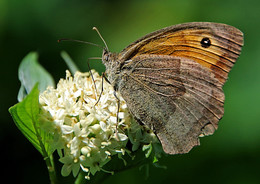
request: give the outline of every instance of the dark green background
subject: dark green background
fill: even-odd
[[[219,124],[219,128],[214,135],[201,139],[201,146],[194,148],[189,154],[173,156],[161,159],[161,164],[168,166],[167,170],[150,167],[150,176],[146,181],[144,171],[136,168],[116,174],[104,182],[117,184],[140,183],[254,183],[260,183],[260,56],[260,0],[188,0],[148,1],[136,0],[132,1],[78,0],[71,1],[61,0],[0,0],[0,48],[1,70],[1,107],[0,124],[1,153],[0,157],[2,181],[7,179],[8,183],[48,183],[48,177],[44,162],[41,156],[16,128],[7,109],[17,102],[16,97],[20,86],[17,74],[19,64],[23,57],[31,51],[38,51],[40,63],[54,76],[56,82],[65,75],[66,66],[60,56],[60,50],[66,50],[83,71],[87,70],[86,62],[88,57],[101,56],[101,49],[92,46],[71,42],[57,43],[58,38],[73,38],[103,44],[95,31],[91,31],[93,26],[97,26],[108,44],[110,50],[118,52],[130,43],[147,33],[174,24],[193,21],[205,21],[220,22],[232,25],[244,31],[245,43],[241,55],[229,76],[229,80],[224,87],[226,97],[225,106],[225,115]],[[90,63],[92,68],[104,71],[101,61],[94,60]]]

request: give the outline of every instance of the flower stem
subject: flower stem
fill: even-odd
[[[86,179],[84,177],[84,173],[81,171],[80,171],[75,181],[75,184],[83,184]]]
[[[50,156],[45,159],[45,163],[46,163],[49,175],[50,183],[53,184],[57,184],[57,179],[55,169],[53,157],[52,153]]]

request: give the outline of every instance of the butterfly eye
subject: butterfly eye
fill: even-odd
[[[109,57],[107,53],[104,57],[105,61],[108,61],[109,59]]]
[[[104,50],[103,49],[102,60],[104,61],[108,61],[109,59],[109,55],[110,55],[108,51]]]
[[[210,39],[205,37],[205,38],[202,39],[201,42],[200,42],[202,47],[207,48],[211,46],[211,42]]]

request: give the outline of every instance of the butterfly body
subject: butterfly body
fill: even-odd
[[[218,126],[218,122],[222,117],[224,113],[224,94],[222,88],[227,78],[229,72],[240,53],[243,42],[243,35],[238,29],[224,24],[201,22],[195,22],[172,26],[156,31],[145,36],[131,44],[118,54],[104,50],[102,60],[106,67],[106,73],[110,82],[125,100],[130,111],[136,120],[148,126],[158,137],[161,142],[165,152],[171,154],[179,154],[189,152],[194,146],[199,145],[199,136],[208,135],[213,134]]]

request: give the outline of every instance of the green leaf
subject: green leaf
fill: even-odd
[[[154,163],[155,163],[159,161],[157,157],[155,156],[154,155],[153,162]]]
[[[68,67],[70,71],[73,75],[78,71],[79,71],[78,67],[76,65],[69,55],[68,54],[67,52],[63,51],[61,52],[61,56],[64,60]]]
[[[152,151],[152,144],[151,143],[147,145],[143,145],[142,150],[143,151],[145,151],[145,157],[147,158],[151,155]]]
[[[46,91],[47,86],[55,86],[54,80],[53,79],[51,75],[39,64],[38,60],[38,56],[36,52],[30,52],[22,61],[19,67],[18,75],[21,82],[21,86],[18,95],[18,100],[19,102],[23,100],[24,99],[26,95],[28,95],[37,82],[39,83],[39,89],[42,93],[45,89]]]
[[[39,128],[38,116],[40,111],[39,100],[39,95],[38,84],[37,84],[26,97],[23,101],[17,104],[10,108],[9,109],[9,110],[16,125],[19,129],[24,135],[44,157],[48,157],[51,153],[49,144],[47,143],[50,141],[51,137],[50,135],[43,131]]]

